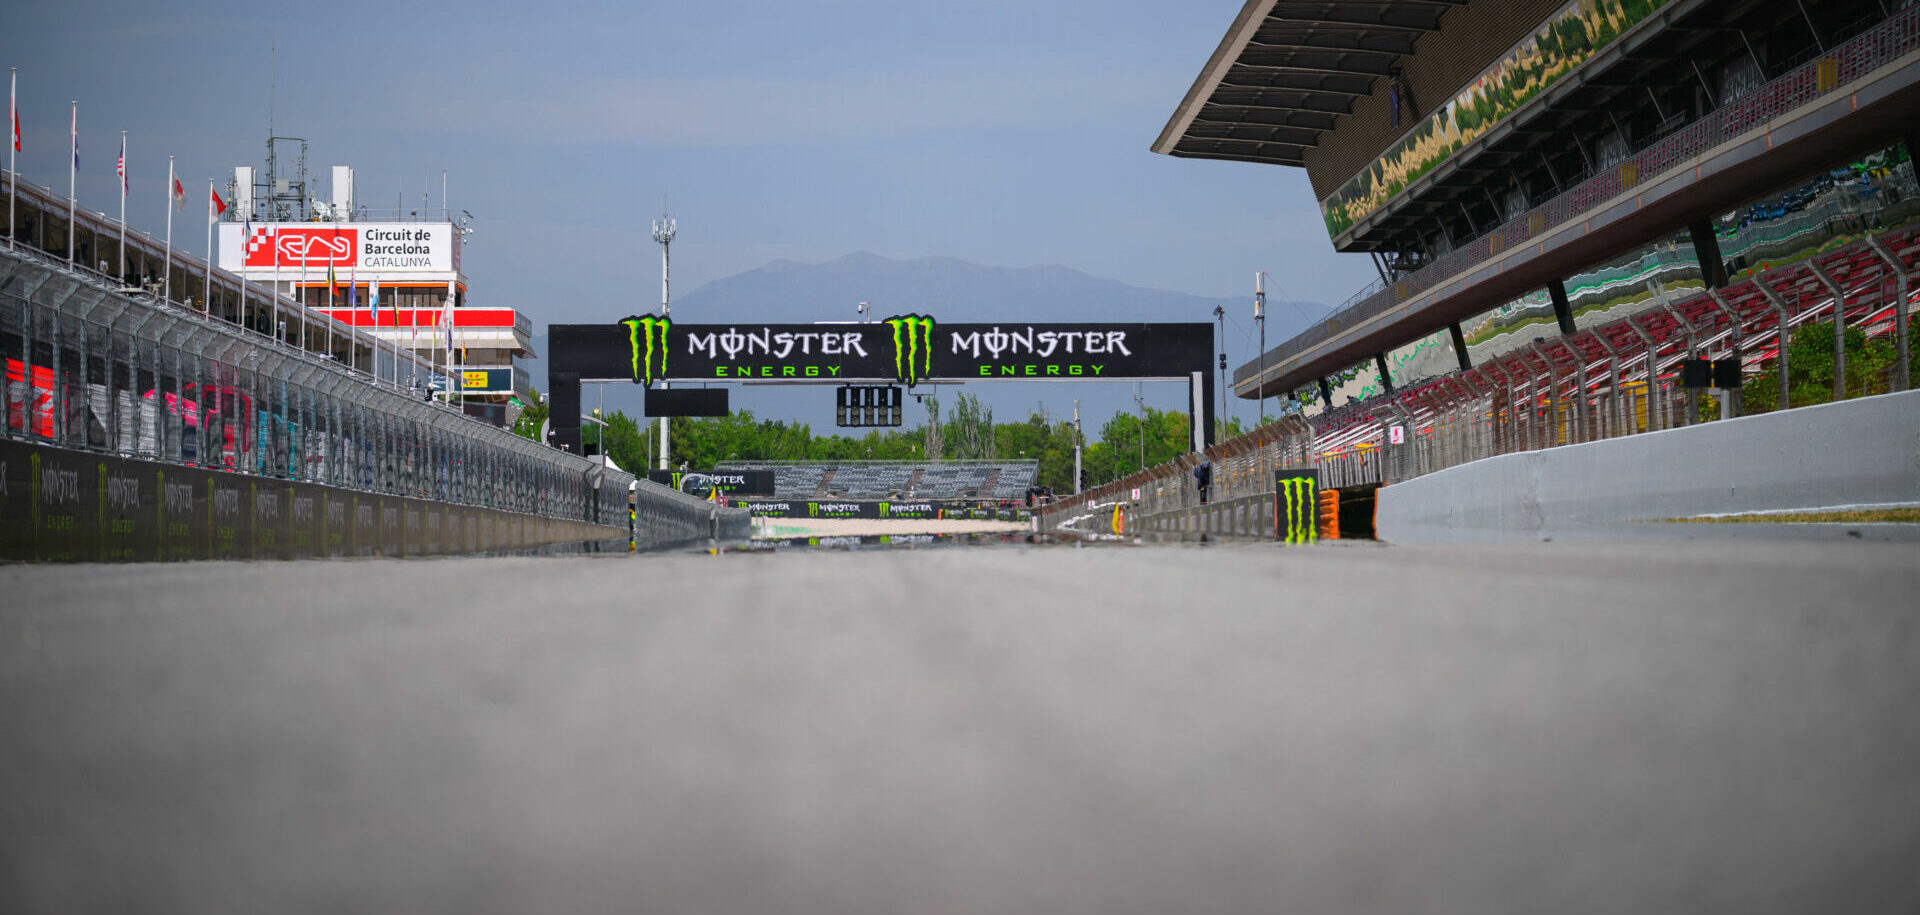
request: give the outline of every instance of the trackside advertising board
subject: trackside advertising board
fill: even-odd
[[[218,266],[229,271],[255,273],[277,270],[298,274],[304,271],[310,278],[332,267],[339,282],[347,282],[350,276],[366,277],[414,274],[446,274],[459,270],[459,240],[452,223],[254,223],[249,226],[238,223],[220,223],[217,228],[220,242]]]
[[[646,477],[651,481],[680,491],[704,496],[716,489],[725,496],[768,495],[774,493],[775,475],[772,470],[754,470],[730,472],[714,472],[649,470]]]
[[[789,500],[742,500],[738,503],[756,516],[780,518],[892,520],[965,519],[1017,521],[1029,518],[1031,513],[1025,508],[1002,508],[984,507],[974,503],[935,501],[911,501],[809,500],[793,499]]]

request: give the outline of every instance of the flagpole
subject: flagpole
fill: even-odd
[[[70,131],[70,154],[69,225],[69,235],[67,249],[67,258],[69,267],[73,266],[75,241],[75,202],[78,158],[77,153],[77,99],[72,104],[72,115]]]
[[[206,284],[203,296],[203,313],[210,314],[211,298],[211,283],[215,257],[212,247],[212,236],[216,217],[214,211],[213,201],[214,187],[214,179],[210,178],[209,185],[206,256]]]
[[[16,221],[15,211],[17,195],[17,169],[16,165],[17,145],[17,67],[12,69],[10,85],[9,138],[7,145],[9,154],[9,209],[8,238],[10,250],[16,246]]]
[[[169,156],[169,171],[167,185],[168,202],[166,211],[167,215],[164,265],[163,270],[163,301],[170,300],[171,258],[171,233],[175,206],[173,189],[176,181],[173,156]]]
[[[119,256],[118,277],[124,286],[126,273],[125,266],[126,208],[128,182],[126,171],[127,133],[123,129],[119,171],[121,180],[119,242]]]
[[[240,296],[238,316],[238,323],[243,332],[248,329],[246,318],[246,309],[248,281],[245,262],[246,256],[247,234],[244,230],[239,247],[239,262],[236,277],[238,281]]]
[[[329,320],[327,327],[327,344],[330,357],[334,355],[334,326],[336,319],[333,313],[336,276],[334,271],[336,257],[333,249],[330,245],[329,250],[329,262],[327,276],[328,293],[327,300],[328,304],[327,313]],[[334,241],[338,242],[337,226],[333,231]]]
[[[269,228],[273,267],[273,290],[271,299],[272,309],[269,321],[269,333],[273,335],[277,342],[284,343],[280,329],[279,310],[280,252],[277,239],[278,223],[270,223]]]

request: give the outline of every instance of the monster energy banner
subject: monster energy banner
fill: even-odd
[[[975,502],[921,501],[891,502],[884,501],[820,500],[796,500],[742,500],[740,504],[756,516],[780,518],[895,520],[960,519],[969,518],[1012,521],[1025,520],[1031,516],[1027,509],[981,507]]]
[[[715,472],[704,472],[649,470],[647,476],[650,481],[684,492],[704,496],[716,491],[728,496],[769,495],[774,492],[775,474],[770,470],[758,470]]]
[[[1318,508],[1317,469],[1283,469],[1276,472],[1275,537],[1289,544],[1315,542],[1318,534]]]
[[[619,379],[648,386],[657,381],[741,381],[803,383],[878,382],[914,385],[927,380],[1089,380],[1105,378],[1188,378],[1191,372],[1207,372],[1212,353],[1212,325],[1201,323],[1042,324],[996,323],[941,324],[926,315],[908,314],[866,324],[681,324],[660,316],[633,316],[612,325],[550,325],[550,339],[555,370],[578,374],[582,381]]]

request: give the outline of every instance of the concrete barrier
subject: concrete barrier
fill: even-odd
[[[1715,422],[1667,431],[1483,459],[1382,488],[1378,495],[1378,533],[1383,540],[1407,542],[1536,538],[1595,531],[1630,523],[1713,514],[1920,502],[1920,390]]]

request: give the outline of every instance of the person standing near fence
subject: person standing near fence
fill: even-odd
[[[1207,504],[1209,500],[1211,477],[1211,462],[1203,462],[1194,468],[1193,472],[1199,497],[1202,504]]]

